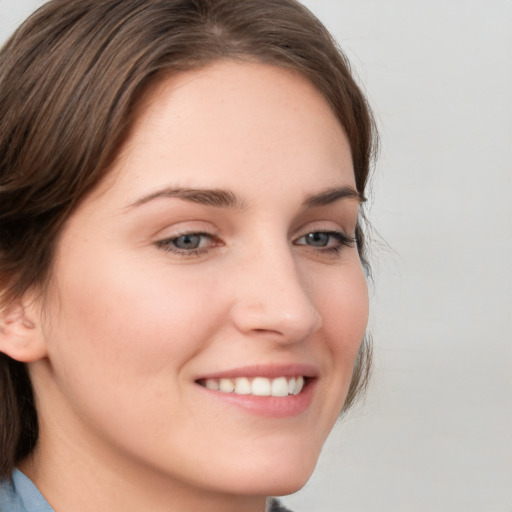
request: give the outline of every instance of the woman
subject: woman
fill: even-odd
[[[368,307],[361,209],[373,151],[374,126],[364,97],[350,75],[349,66],[322,25],[295,0],[55,0],[45,5],[16,32],[2,51],[0,70],[0,277],[1,509],[28,511],[239,511],[279,510],[277,502],[266,497],[293,493],[309,479],[326,437],[343,408],[347,408],[363,389],[368,371],[368,347],[364,340]]]

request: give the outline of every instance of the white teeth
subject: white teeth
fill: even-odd
[[[220,379],[219,388],[219,390],[223,392],[230,393],[234,391],[235,387],[231,379]]]
[[[288,383],[288,394],[294,394],[295,387],[296,381],[296,379],[295,378],[291,378]]]
[[[256,377],[252,382],[252,394],[258,396],[271,396],[271,383],[269,379],[261,377]]]
[[[273,379],[271,385],[271,392],[272,396],[287,396],[288,394],[288,383],[285,377],[281,377],[279,378]]]
[[[304,378],[301,376],[299,376],[296,380],[293,394],[296,395],[300,393],[304,385]]]
[[[285,377],[278,377],[274,379],[270,379],[262,377],[256,377],[251,380],[245,377],[241,377],[233,379],[222,378],[218,380],[216,379],[206,379],[203,385],[207,388],[214,391],[220,391],[226,393],[234,393],[240,395],[268,396],[283,397],[290,395],[297,395],[302,391],[305,381],[303,376],[289,378]]]
[[[235,393],[237,394],[244,395],[251,394],[252,390],[251,383],[247,378],[238,378],[236,379],[235,380]]]
[[[207,379],[205,383],[205,387],[211,390],[215,390],[215,391],[219,390],[219,384],[217,380],[211,379]]]

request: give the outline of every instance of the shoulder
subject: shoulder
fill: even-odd
[[[10,478],[4,479],[0,479],[0,511],[19,512],[54,512],[53,510],[28,477],[18,470],[16,468]]]
[[[26,512],[21,501],[17,495],[12,477],[8,477],[10,478],[0,479],[0,510],[4,511],[21,512]]]

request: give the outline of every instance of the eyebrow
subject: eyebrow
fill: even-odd
[[[136,207],[157,199],[166,198],[176,198],[218,208],[226,208],[242,210],[246,207],[245,203],[241,198],[231,191],[222,189],[210,189],[179,187],[169,187],[149,194],[138,199],[129,205],[129,208]],[[308,208],[325,206],[346,198],[349,199],[354,199],[361,203],[367,200],[357,191],[349,186],[343,186],[341,187],[331,188],[310,196],[303,202],[302,206]]]
[[[349,186],[343,186],[341,187],[331,188],[309,197],[304,201],[303,206],[308,207],[319,207],[328,205],[345,198],[354,199],[361,203],[365,202],[366,198],[355,189]]]
[[[177,188],[170,187],[154,192],[139,199],[130,205],[130,207],[136,207],[157,199],[164,198],[176,198],[218,208],[244,209],[246,204],[235,194],[231,191],[219,189],[202,189],[181,187]]]

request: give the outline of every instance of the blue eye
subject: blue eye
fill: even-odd
[[[176,248],[184,250],[198,249],[201,243],[202,234],[186,234],[173,239],[172,238],[172,243]]]
[[[318,247],[326,247],[329,243],[331,236],[329,233],[319,232],[314,232],[308,234],[304,237],[306,244],[311,246]]]
[[[319,251],[334,252],[339,252],[343,246],[348,247],[353,247],[356,245],[356,241],[355,237],[347,235],[345,233],[337,231],[317,231],[313,232],[310,232],[296,240],[295,245],[306,245]]]
[[[217,244],[212,235],[205,233],[200,233],[191,232],[193,233],[188,233],[158,241],[156,245],[166,251],[175,253],[179,255],[196,255],[200,252],[209,251],[207,250]]]

